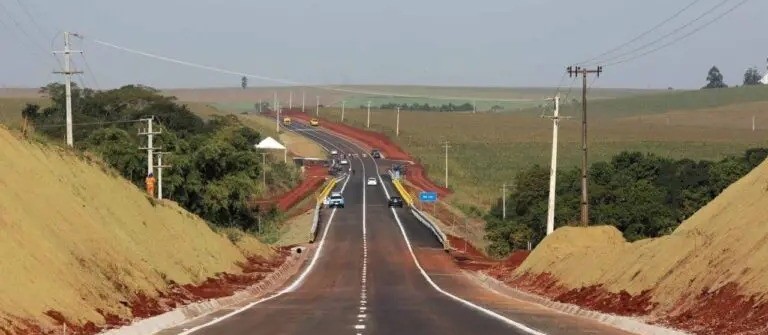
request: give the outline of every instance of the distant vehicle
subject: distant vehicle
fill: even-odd
[[[291,118],[289,117],[285,117],[283,120],[283,125],[286,126],[290,126],[292,122]]]
[[[310,121],[310,125],[313,126],[319,126],[319,120],[316,118],[312,118]]]
[[[327,204],[329,208],[344,208],[344,206],[345,202],[343,197],[340,193],[336,192],[334,192],[328,197],[327,202]]]
[[[371,152],[371,157],[377,159],[381,158],[381,154],[379,150],[377,149],[373,149]]]
[[[341,159],[339,163],[339,164],[344,165],[348,165],[349,163],[349,161],[348,160],[344,158],[345,159]]]
[[[403,199],[399,196],[393,196],[389,198],[388,203],[388,207],[392,208],[393,207],[398,207],[402,208],[403,206]]]
[[[336,149],[330,151],[331,156],[332,155],[337,155],[339,153],[338,150],[334,150]]]
[[[367,179],[367,185],[375,185],[373,186],[377,185],[377,181],[375,177],[371,177]]]

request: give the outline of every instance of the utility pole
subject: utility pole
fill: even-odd
[[[552,233],[554,229],[555,203],[556,189],[557,154],[558,144],[558,140],[559,122],[561,118],[559,114],[559,95],[555,95],[554,100],[555,106],[553,116],[547,118],[553,119],[553,134],[551,158],[550,174],[549,195],[548,205],[547,226],[546,234],[548,235]]]
[[[158,163],[155,167],[158,171],[158,193],[157,197],[159,201],[163,199],[163,176],[162,172],[164,168],[168,168],[172,166],[170,165],[163,165],[162,160],[162,159],[165,154],[169,154],[169,152],[157,152],[157,157]]]
[[[263,159],[262,168],[262,173],[263,189],[266,190],[266,153],[264,152],[261,153]]]
[[[279,133],[280,131],[280,121],[279,123],[280,115],[280,109],[279,102],[277,102],[276,109],[276,132]]]
[[[503,220],[506,220],[506,183],[504,183],[502,189],[502,216]]]
[[[306,96],[305,91],[302,91],[302,113],[305,113],[305,100]]]
[[[262,112],[262,108],[263,104],[262,99],[259,99],[259,106],[258,104],[259,110],[259,114],[263,113]]]
[[[401,108],[399,107],[397,107],[396,125],[396,136],[399,137],[399,132],[400,116],[400,112]]]
[[[450,148],[449,144],[450,143],[446,140],[443,145],[445,150],[445,188],[447,188],[449,187],[448,180],[448,149]]]
[[[64,71],[56,71],[53,73],[63,74],[65,78],[66,116],[66,142],[68,146],[73,147],[73,124],[72,107],[71,84],[72,74],[80,74],[84,72],[80,71],[73,71],[71,68],[71,53],[82,53],[82,51],[76,50],[71,50],[70,35],[77,37],[80,35],[67,32],[64,32],[64,51],[53,51],[54,54],[64,54]]]
[[[320,97],[318,96],[316,96],[316,116],[320,117],[319,116],[319,111]]]
[[[587,178],[587,97],[587,74],[595,74],[599,77],[602,72],[602,66],[598,66],[597,69],[588,69],[577,66],[570,66],[566,68],[570,77],[582,75],[583,80],[582,103],[582,151],[581,184],[582,191],[581,204],[581,224],[588,227],[589,221],[588,185]]]
[[[754,114],[752,117],[752,131],[754,132],[756,129],[756,118]]]
[[[341,122],[344,122],[345,110],[345,101],[342,101],[341,116]]]
[[[141,119],[139,120],[147,122],[147,128],[143,131],[140,130],[138,134],[147,136],[147,147],[139,148],[143,150],[147,150],[147,156],[148,160],[147,165],[147,174],[151,173],[153,172],[154,164],[153,160],[154,158],[154,151],[161,148],[154,148],[154,135],[158,135],[162,132],[153,132],[153,118],[151,115],[149,118]]]
[[[293,96],[293,92],[291,91],[289,91],[289,110],[293,108],[292,102]]]
[[[367,106],[367,119],[366,128],[370,128],[370,115],[371,101],[368,101]]]
[[[477,110],[476,105],[476,101],[473,100],[473,114],[475,114]]]
[[[273,103],[272,107],[275,112],[277,113],[277,109],[276,108],[278,101],[277,92],[273,92]]]

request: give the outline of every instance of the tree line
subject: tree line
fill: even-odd
[[[717,66],[713,66],[709,71],[706,79],[707,83],[703,88],[704,89],[726,88],[729,86],[724,82],[724,77],[720,71]],[[756,67],[752,67],[747,69],[744,75],[743,84],[745,86],[751,86],[760,85],[764,84],[761,81],[762,77],[760,73]]]
[[[768,155],[768,148],[747,149],[742,156],[731,156],[716,162],[685,159],[675,160],[638,152],[622,152],[613,157],[611,161],[593,163],[589,171],[590,195],[590,223],[614,225],[630,241],[662,236],[671,233],[680,223],[717,196],[728,186],[745,175],[763,161]],[[535,245],[545,237],[548,200],[549,169],[537,165],[517,174],[514,188],[507,198],[506,204],[507,212],[506,221],[502,217],[502,199],[486,214],[486,238],[491,242],[488,251],[495,256],[503,256],[514,250],[525,248],[529,240]],[[578,224],[580,216],[580,169],[575,167],[557,172],[555,227]]]
[[[163,96],[159,91],[149,87],[132,85],[105,91],[95,91],[74,86],[72,90],[74,127],[73,132],[76,149],[99,154],[107,164],[142,189],[147,172],[147,154],[141,147],[145,146],[145,137],[137,134],[147,124],[135,121],[152,115],[161,134],[156,136],[155,145],[170,153],[166,159],[172,167],[165,169],[163,184],[164,193],[187,210],[220,227],[235,227],[248,231],[257,232],[260,221],[268,221],[278,215],[274,208],[260,208],[253,203],[255,199],[266,194],[268,190],[262,188],[262,156],[253,146],[262,138],[258,132],[242,125],[235,116],[215,117],[207,122],[191,112],[185,105],[177,104],[174,97]],[[40,89],[52,99],[51,106],[43,108],[29,104],[24,109],[21,114],[37,131],[52,139],[64,139],[65,102],[64,85],[55,83]],[[269,186],[286,188],[295,184],[299,177],[296,169],[281,162],[269,162]]]
[[[379,106],[379,109],[392,110],[397,109],[398,107],[402,110],[419,111],[438,111],[443,112],[447,111],[451,112],[456,111],[474,111],[474,106],[469,103],[459,104],[455,104],[451,103],[440,105],[431,105],[427,103],[420,104],[418,103],[409,104],[405,103],[387,103]],[[366,108],[365,106],[361,106],[362,109]]]

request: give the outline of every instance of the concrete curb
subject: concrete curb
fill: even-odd
[[[533,294],[508,286],[502,282],[481,272],[468,271],[464,271],[465,274],[484,286],[493,291],[503,295],[530,302],[549,308],[562,313],[597,321],[625,331],[637,334],[650,335],[691,335],[689,333],[660,326],[648,324],[637,318],[627,317],[614,315],[588,310],[572,304],[560,303],[538,295]]]
[[[166,329],[171,328],[202,317],[225,308],[259,298],[277,289],[292,276],[293,276],[311,253],[303,252],[299,254],[293,254],[277,269],[256,284],[231,296],[208,300],[190,304],[160,315],[137,321],[130,325],[98,333],[102,335],[144,335],[153,334]]]

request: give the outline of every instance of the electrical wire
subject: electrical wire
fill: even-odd
[[[76,123],[71,124],[74,126],[100,125],[119,124],[141,122],[141,120],[117,120],[115,121],[106,121],[94,122]],[[48,124],[35,127],[37,128],[44,128],[65,127],[66,123],[61,124]]]
[[[721,7],[729,2],[729,0],[723,0],[694,19],[683,25],[660,37],[633,49],[592,63],[595,64],[606,64],[611,63],[617,60],[633,54],[639,51],[641,52],[646,49],[687,28],[706,17],[717,10]],[[742,5],[748,0],[742,0],[741,2],[716,18],[716,20],[731,12]],[[679,39],[675,39],[673,42],[677,41]],[[693,32],[700,30],[699,28]]]
[[[47,35],[42,28],[42,26],[38,23],[34,17],[28,9],[28,7],[20,0],[16,0],[16,1],[23,11],[33,24],[42,38],[47,40]]]
[[[396,97],[425,99],[448,100],[455,100],[507,102],[516,102],[529,101],[524,99],[479,98],[475,97],[434,96],[426,95],[400,94],[401,93],[369,91],[347,89],[326,85],[316,85],[298,82],[291,80],[279,78],[275,78],[257,74],[253,74],[225,69],[191,62],[138,50],[125,47],[96,39],[91,39],[94,43],[126,52],[181,65],[225,74],[241,76],[277,83],[305,87],[310,87],[323,90],[348,93],[369,95],[373,96]]]
[[[642,57],[655,52],[672,45],[676,43],[689,37],[721,19],[745,4],[751,0],[742,0],[734,6],[725,12],[722,13],[713,19],[686,34],[680,36],[671,41],[660,46],[640,54],[627,58],[607,63],[605,66],[608,66],[622,64]]]
[[[637,41],[680,16],[683,13],[701,1],[702,0],[693,0],[693,1],[669,17],[647,30],[636,36],[628,41],[606,51],[600,54],[586,60],[576,63],[576,65],[595,65],[588,62],[590,62],[612,53],[620,49]]]
[[[16,20],[6,6],[0,1],[0,11],[6,14],[6,17],[10,19],[13,24],[15,25],[16,29],[22,33],[26,39],[22,38],[21,41],[28,46],[32,46],[32,49],[37,49],[33,51],[41,56],[49,57],[47,55],[52,55],[49,50],[47,50],[39,44],[34,42],[36,39],[32,37],[30,33],[24,28],[18,20]]]

